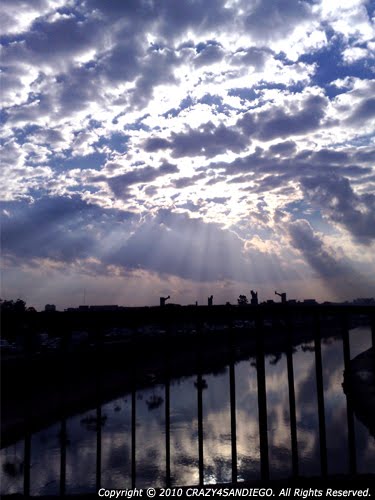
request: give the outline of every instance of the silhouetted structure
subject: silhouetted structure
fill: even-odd
[[[318,304],[316,300],[314,299],[304,299],[303,303],[309,305],[316,305]]]
[[[48,312],[55,312],[56,310],[56,306],[53,304],[46,304],[45,307],[45,311]]]
[[[165,306],[166,300],[170,299],[170,298],[169,294],[167,297],[160,297],[160,305],[161,307]]]
[[[213,304],[213,296],[212,294],[209,298],[208,296],[208,306],[212,306]]]
[[[286,293],[282,292],[284,293],[279,293],[276,291],[275,290],[275,294],[280,296],[281,298],[281,302],[282,304],[286,304],[287,300],[286,299]]]
[[[258,293],[253,291],[252,289],[251,291],[251,305],[258,305]]]

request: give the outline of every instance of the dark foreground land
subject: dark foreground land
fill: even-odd
[[[168,488],[156,488],[154,498],[176,496],[181,498],[196,497],[209,497],[213,498],[232,497],[277,497],[286,498],[293,497],[307,498],[314,497],[325,498],[329,497],[338,498],[373,497],[375,493],[375,474],[358,474],[354,475],[336,475],[324,477],[320,476],[306,478],[302,477],[291,477],[283,479],[263,480],[264,479],[231,483],[198,485]],[[125,498],[133,492],[133,497],[145,497],[146,489],[135,488],[127,490],[119,490],[124,492],[119,498]],[[98,499],[98,493],[91,494],[71,494],[63,496],[73,499]],[[109,498],[110,491],[116,499],[116,490],[106,490],[99,488],[100,496]],[[2,495],[3,499],[27,498],[24,494]]]
[[[177,377],[222,371],[228,364],[273,353],[276,358],[283,352],[291,352],[296,345],[336,334],[340,335],[354,325],[370,321],[374,332],[374,307],[313,306],[237,307],[144,308],[113,312],[32,313],[16,316],[3,317],[3,330],[9,340],[21,339],[22,351],[2,355],[1,426],[1,447],[5,446],[57,420],[100,405],[127,392]],[[46,350],[36,340],[41,331],[59,340],[58,349]],[[127,336],[111,337],[105,332],[118,327],[127,327]],[[76,330],[86,332],[85,342],[74,345],[72,339]],[[151,330],[147,331],[143,328],[151,325]]]
[[[345,371],[344,388],[347,395],[350,399],[357,416],[368,429],[375,439],[375,348],[373,347],[359,355],[351,361],[349,369]]]

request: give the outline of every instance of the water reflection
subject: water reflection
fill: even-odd
[[[31,445],[30,494],[35,495],[58,495],[60,490],[61,446],[66,444],[66,494],[95,492],[97,467],[97,430],[100,425],[101,435],[100,481],[104,488],[131,488],[132,456],[132,413],[135,417],[136,450],[135,459],[137,487],[165,485],[167,472],[166,437],[166,400],[169,404],[170,473],[172,485],[199,484],[199,457],[198,440],[199,432],[197,391],[202,391],[203,462],[204,483],[232,481],[232,455],[237,456],[237,472],[239,481],[259,478],[261,473],[258,397],[258,380],[255,358],[237,363],[232,369],[235,380],[235,399],[236,419],[234,428],[231,418],[230,367],[216,374],[205,374],[200,380],[195,376],[172,380],[167,393],[163,384],[136,392],[136,398],[126,395],[102,406],[99,415],[95,409],[68,419],[63,434],[60,422],[32,435]],[[320,474],[321,468],[315,350],[313,341],[299,346],[293,354],[296,424],[299,474],[308,476]],[[349,472],[349,447],[347,401],[341,385],[343,380],[344,359],[342,338],[328,338],[321,342],[325,418],[327,445],[327,468],[329,474]],[[292,458],[291,421],[287,357],[283,352],[265,358],[265,374],[267,402],[267,433],[270,478],[290,477],[293,471]],[[1,450],[2,473],[1,493],[23,493],[24,442],[20,442]],[[355,419],[354,431],[357,472],[366,473],[375,471],[375,443],[364,426]],[[350,332],[351,358],[371,346],[370,329],[362,327]],[[232,433],[236,435],[236,447],[232,446]]]

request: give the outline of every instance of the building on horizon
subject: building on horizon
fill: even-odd
[[[44,309],[46,313],[47,312],[55,312],[56,310],[56,305],[52,304],[46,304]]]

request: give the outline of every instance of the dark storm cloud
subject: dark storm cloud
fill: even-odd
[[[31,204],[24,202],[1,202],[1,208],[6,210],[10,215],[2,217],[2,249],[4,255],[11,254],[22,260],[37,258],[46,258],[66,262],[71,262],[77,259],[91,257],[95,252],[101,236],[107,234],[116,227],[120,229],[129,226],[129,222],[134,216],[128,212],[119,212],[111,210],[104,210],[97,206],[88,204],[76,196],[71,198],[43,198]]]
[[[360,243],[370,243],[375,237],[375,195],[371,194],[357,195],[353,190],[348,179],[343,177],[335,176],[324,176],[318,175],[311,178],[305,178],[300,181],[305,195],[309,201],[315,204],[328,214],[332,220],[343,225]]]
[[[120,198],[125,198],[129,196],[128,188],[133,185],[151,182],[160,176],[176,173],[180,170],[175,165],[165,162],[159,168],[154,168],[149,166],[143,167],[136,167],[132,170],[124,174],[106,179],[110,188],[115,195]],[[105,180],[104,176],[100,176],[95,180]]]

